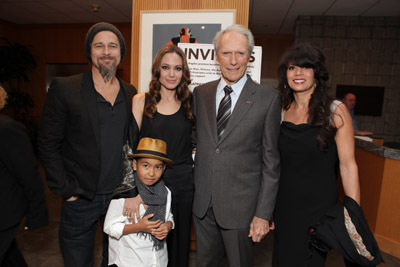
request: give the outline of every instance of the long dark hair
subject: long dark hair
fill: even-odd
[[[328,145],[333,142],[337,129],[334,125],[332,119],[330,107],[333,100],[328,94],[328,87],[327,82],[330,77],[325,65],[325,56],[321,49],[311,44],[301,44],[286,53],[281,62],[278,68],[278,75],[279,83],[278,88],[281,94],[283,109],[288,110],[294,99],[294,95],[292,89],[289,87],[287,79],[287,70],[289,65],[293,65],[305,68],[312,68],[314,71],[314,77],[316,84],[315,89],[311,97],[308,108],[308,124],[318,128],[317,140],[318,146],[321,150],[327,149]]]
[[[161,88],[161,83],[159,82],[161,61],[165,54],[170,53],[174,53],[181,57],[182,61],[182,77],[181,81],[176,88],[176,92],[177,98],[183,105],[186,118],[194,123],[194,117],[192,111],[193,97],[191,92],[188,86],[191,82],[190,77],[190,73],[189,69],[184,52],[181,49],[174,45],[167,45],[160,50],[157,55],[152,66],[152,79],[150,83],[149,90],[150,101],[145,107],[144,112],[146,117],[153,118],[157,110],[156,106],[159,102],[161,100],[161,96],[160,92]]]

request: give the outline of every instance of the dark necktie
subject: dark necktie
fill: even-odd
[[[224,88],[225,95],[222,99],[219,105],[217,117],[217,129],[218,137],[222,137],[221,136],[224,132],[226,126],[230,117],[231,113],[231,97],[230,95],[233,91],[231,87],[227,85]]]

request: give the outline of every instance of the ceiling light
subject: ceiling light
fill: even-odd
[[[98,12],[101,7],[100,5],[96,4],[92,4],[91,7],[93,11],[94,12]]]

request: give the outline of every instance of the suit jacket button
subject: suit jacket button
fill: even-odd
[[[216,153],[220,153],[220,151],[217,147],[216,152]]]

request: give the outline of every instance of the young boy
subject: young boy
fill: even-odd
[[[171,160],[167,158],[166,151],[166,144],[163,140],[148,138],[142,138],[139,143],[136,151],[128,155],[129,159],[133,159],[133,166],[135,179],[131,182],[124,182],[114,191],[119,193],[113,197],[108,210],[104,224],[104,232],[109,235],[109,265],[121,267],[135,266],[136,267],[143,266],[162,267],[167,266],[168,260],[167,248],[165,240],[169,232],[174,226],[173,217],[170,210],[171,200],[171,192],[160,179],[166,167],[166,164],[172,164]],[[136,183],[137,189],[145,205],[140,204],[140,220],[135,219],[135,223],[131,223],[129,218],[123,214],[125,198],[132,197],[130,192],[136,189],[128,183]]]

